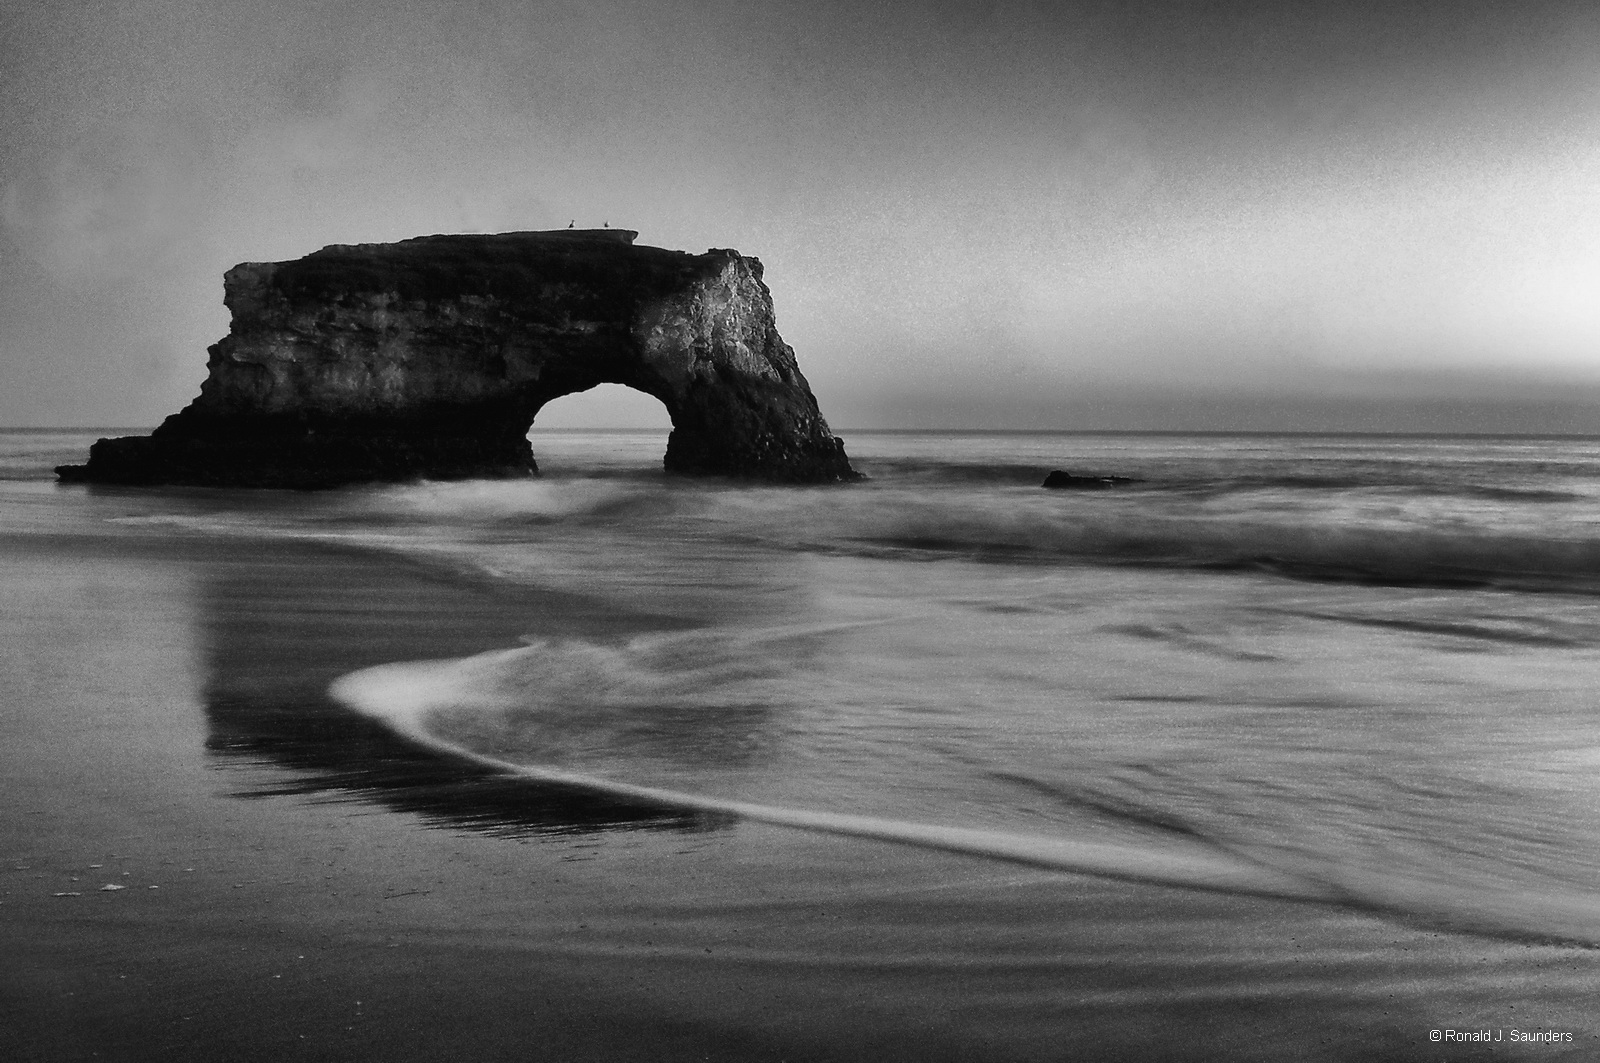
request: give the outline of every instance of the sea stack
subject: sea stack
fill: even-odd
[[[85,464],[58,467],[61,480],[107,483],[312,488],[368,481],[524,476],[538,471],[526,433],[544,404],[605,382],[625,385],[657,397],[674,424],[663,461],[668,470],[770,481],[827,482],[856,479],[841,442],[831,434],[791,349],[779,335],[761,261],[723,248],[696,254],[637,245],[632,230],[604,229],[420,237],[392,244],[332,245],[296,261],[236,265],[223,278],[232,329],[209,350],[208,371],[198,398],[147,436],[100,439]]]

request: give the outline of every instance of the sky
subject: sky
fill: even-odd
[[[424,234],[611,225],[639,230],[641,243],[694,251],[729,246],[763,259],[783,332],[833,427],[1600,432],[1600,5],[1532,0],[1358,3],[1020,3],[341,0],[0,0],[0,425],[151,426],[196,396],[209,346],[228,332],[220,277],[235,262],[293,259],[328,244],[388,241]],[[660,409],[609,389],[586,403],[561,399],[539,423],[652,424]]]

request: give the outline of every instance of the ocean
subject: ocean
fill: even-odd
[[[191,567],[202,759],[216,775],[215,798],[323,817],[380,816],[402,837],[438,836],[500,853],[497,874],[537,884],[539,903],[478,912],[478,928],[536,937],[542,951],[591,961],[682,1022],[756,1037],[773,1058],[1585,1058],[1600,1036],[1600,722],[1600,439],[1303,435],[841,432],[863,483],[783,488],[665,476],[663,432],[533,431],[539,479],[369,486],[310,493],[56,486],[49,468],[82,457],[95,432],[0,432],[0,548],[134,557],[172,550]],[[1046,472],[1133,477],[1107,491],[1044,491]],[[400,573],[414,589],[367,609],[368,573]],[[673,995],[682,976],[704,991]]]

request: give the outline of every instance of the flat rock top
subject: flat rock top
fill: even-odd
[[[360,293],[392,292],[407,300],[433,301],[468,294],[517,298],[550,283],[574,284],[595,289],[630,289],[640,294],[668,289],[737,253],[721,250],[702,255],[635,244],[636,231],[621,229],[565,229],[495,234],[459,234],[424,236],[386,244],[331,245],[295,261],[272,264],[244,264],[235,270],[260,272],[261,280],[294,301],[325,301]]]
[[[330,245],[313,254],[335,252],[383,253],[391,249],[398,252],[402,249],[442,250],[452,246],[537,245],[554,242],[563,244],[595,242],[633,246],[639,233],[633,230],[605,228],[601,229],[566,229],[510,232],[489,234],[477,233],[440,234],[414,237],[392,243],[342,244]]]

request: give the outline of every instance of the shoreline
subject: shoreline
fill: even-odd
[[[1112,882],[750,824],[641,818],[639,810],[535,798],[431,757],[408,761],[403,744],[328,713],[327,682],[366,664],[478,654],[535,632],[622,637],[660,621],[573,595],[480,586],[362,549],[117,529],[97,536],[0,536],[1,632],[18,651],[4,660],[0,756],[9,813],[0,824],[0,1000],[0,1055],[21,1060],[261,1059],[880,1060],[1393,1058],[1441,1058],[1421,1040],[1431,1026],[1497,1025],[1506,1005],[1581,1031],[1594,986],[1591,954],[1550,946],[1490,941],[1314,906]]]
[[[228,750],[205,703],[235,698],[300,656],[304,670],[277,693],[305,694],[350,663],[427,643],[472,647],[527,627],[502,601],[352,552],[294,548],[265,564],[242,543],[51,542],[36,538],[24,548],[14,540],[0,544],[12,605],[4,611],[32,678],[4,725],[0,767],[9,783],[0,880],[0,1011],[0,1055],[19,1060],[344,1058],[348,1059],[527,1058],[521,1046],[540,1040],[565,1059],[679,1059],[778,1057],[738,1038],[657,1031],[636,1007],[581,1017],[591,996],[493,930],[486,912],[441,911],[441,918],[393,920],[393,908],[441,893],[469,894],[476,875],[505,876],[508,845],[480,860],[459,858],[473,840],[455,830],[418,829],[415,815],[364,812],[357,780],[304,769],[286,781],[282,750]],[[320,659],[305,659],[306,648],[327,638],[326,624],[298,617],[299,636],[267,647],[219,685],[205,663],[234,632],[260,631],[267,595],[350,594],[356,583],[389,602],[391,622],[421,595],[431,598],[429,616],[454,597],[453,625],[382,625],[383,609],[370,601],[365,633],[349,631]],[[192,611],[213,610],[211,636],[194,637]],[[527,995],[566,1006],[531,1010],[514,1005]],[[228,572],[244,583],[219,596],[214,581]],[[303,796],[253,798],[288,784]],[[470,789],[471,780],[449,771],[445,785]],[[242,616],[216,617],[225,600]]]

